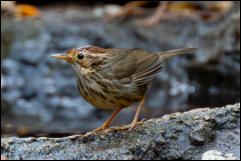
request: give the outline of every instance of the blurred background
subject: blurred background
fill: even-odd
[[[165,64],[163,72],[155,78],[147,93],[147,99],[139,119],[160,117],[166,114],[204,107],[215,107],[240,102],[240,2],[217,1],[213,2],[120,2],[113,3],[107,2],[44,2],[31,2],[27,1],[15,2],[1,2],[1,136],[43,136],[58,137],[86,132],[96,128],[106,121],[113,111],[106,111],[98,109],[89,104],[79,95],[76,84],[75,75],[70,65],[64,61],[48,58],[52,53],[64,53],[72,48],[85,45],[93,45],[105,48],[139,48],[154,52],[186,47],[196,47],[200,50],[194,54],[187,54],[172,58]],[[120,125],[130,123],[135,115],[137,104],[120,112],[111,125]]]

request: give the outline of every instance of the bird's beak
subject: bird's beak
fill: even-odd
[[[72,61],[70,60],[72,59],[66,56],[68,55],[64,54],[54,54],[49,56],[52,58],[61,59],[63,59],[71,63]]]

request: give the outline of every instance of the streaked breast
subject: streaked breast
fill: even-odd
[[[113,110],[122,107],[124,108],[129,106],[140,100],[142,98],[136,97],[134,99],[127,94],[125,95],[121,95],[123,94],[119,93],[117,87],[113,86],[113,83],[107,81],[103,83],[103,81],[97,81],[101,79],[98,79],[99,75],[93,74],[91,76],[87,76],[77,77],[77,82],[78,90],[85,100],[94,106],[101,109],[109,110]]]

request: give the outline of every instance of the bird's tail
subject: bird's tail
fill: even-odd
[[[181,48],[183,49],[178,49],[172,50],[161,52],[157,52],[157,54],[158,54],[166,60],[174,56],[181,54],[188,53],[192,53],[197,51],[197,48]]]

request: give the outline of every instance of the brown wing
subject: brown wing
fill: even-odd
[[[164,59],[159,56],[158,54],[144,51],[145,50],[135,49],[137,50],[133,51],[134,53],[138,58],[137,65],[137,69],[135,73],[130,77],[134,78],[132,80],[133,83],[141,85],[144,84],[149,83],[154,77],[155,76],[161,72]],[[141,55],[138,53],[142,53]]]
[[[112,70],[115,75],[116,78],[120,79],[124,78],[128,78],[129,82],[132,83],[140,85],[146,84],[152,80],[154,76],[161,72],[163,62],[163,58],[159,57],[159,55],[155,53],[151,53],[144,50],[138,49],[129,50],[131,49],[124,51],[120,51],[119,55],[115,57],[114,62],[113,60]]]
[[[154,77],[155,76],[161,72],[163,63],[169,59],[170,58],[177,55],[185,53],[192,53],[196,51],[198,49],[194,48],[182,48],[184,49],[179,49],[162,52],[153,53],[145,51],[146,50],[136,49],[119,49],[117,53],[118,54],[113,61],[112,70],[115,76],[119,79],[125,78],[125,82],[127,80],[132,83],[140,85],[142,85],[150,82]]]

